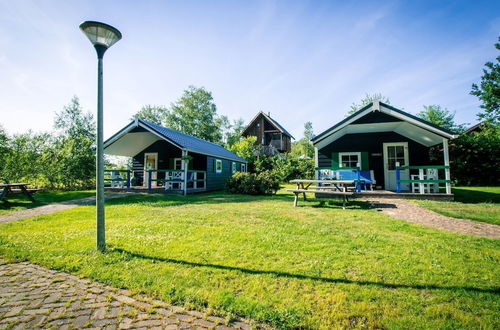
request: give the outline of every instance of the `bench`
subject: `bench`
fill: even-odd
[[[353,192],[341,191],[331,191],[320,189],[311,190],[305,189],[287,189],[287,191],[292,192],[293,192],[295,196],[294,203],[294,207],[296,207],[298,202],[298,195],[303,193],[305,198],[305,193],[312,193],[325,194],[338,197],[342,199],[343,203],[343,209],[345,209],[346,202],[348,202],[348,197],[354,195],[354,193]]]

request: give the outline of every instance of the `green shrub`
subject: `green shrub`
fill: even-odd
[[[252,173],[247,173],[237,172],[230,178],[226,182],[225,189],[230,193],[238,194],[259,195],[270,195],[275,193],[280,189],[279,181],[275,179],[269,171],[265,171],[258,174]]]

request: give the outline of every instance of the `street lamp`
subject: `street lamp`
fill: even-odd
[[[97,250],[104,251],[106,247],[105,240],[104,198],[104,170],[103,147],[103,56],[107,49],[121,39],[122,35],[117,29],[109,25],[103,23],[92,21],[85,21],[79,26],[82,31],[88,38],[94,46],[96,50],[98,59],[98,92],[97,115],[97,144],[96,167],[96,212],[97,234]]]

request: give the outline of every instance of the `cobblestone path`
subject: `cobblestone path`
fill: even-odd
[[[26,262],[16,263],[9,263],[0,258],[0,329],[54,328],[61,329],[80,328],[113,329],[149,328],[162,329],[249,329],[261,328],[246,321],[240,320],[233,320],[228,324],[224,318],[210,316],[197,311],[190,311],[139,295],[132,295],[130,291],[117,289],[64,273],[51,270],[44,267]]]

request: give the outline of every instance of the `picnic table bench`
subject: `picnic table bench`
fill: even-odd
[[[311,193],[328,195],[334,197],[338,197],[342,199],[343,203],[343,208],[344,210],[349,197],[355,194],[351,191],[347,191],[347,189],[350,185],[354,185],[355,181],[353,180],[307,180],[297,179],[289,181],[292,183],[296,183],[297,187],[296,189],[287,189],[287,191],[294,193],[295,197],[294,202],[294,207],[296,207],[298,202],[298,198],[299,194],[303,194],[304,202],[306,199],[306,193]],[[312,184],[319,184],[316,186],[312,186]]]
[[[3,184],[0,184],[0,190],[1,188],[0,197],[0,201],[2,201],[7,202],[6,197],[11,195],[22,194],[26,195],[30,201],[35,202],[37,202],[36,201],[32,195],[37,191],[39,190],[37,189],[29,189],[27,188],[28,184],[26,183],[7,183]]]

